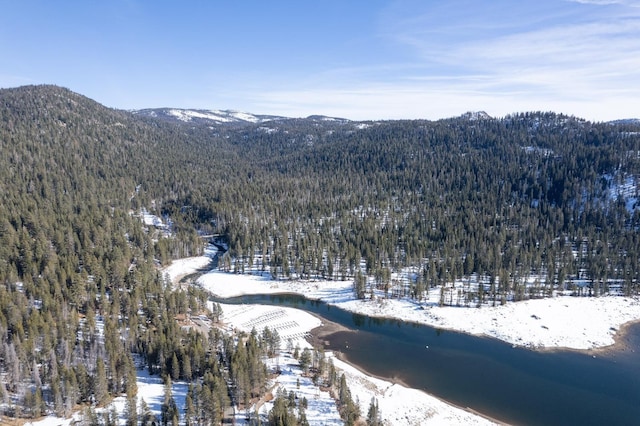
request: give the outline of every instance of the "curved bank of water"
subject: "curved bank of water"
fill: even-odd
[[[347,328],[324,337],[326,349],[341,352],[346,360],[373,375],[401,381],[408,386],[425,391],[460,406],[469,408],[506,422],[518,424],[563,425],[640,424],[640,325],[631,326],[624,350],[592,354],[573,351],[538,352],[522,348],[515,348],[499,340],[474,336],[391,319],[381,319],[348,312],[319,301],[308,300],[298,295],[253,295],[217,300],[226,303],[241,303],[281,305],[300,308]]]

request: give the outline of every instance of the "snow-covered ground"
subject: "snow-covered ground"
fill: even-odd
[[[359,400],[363,416],[366,418],[367,411],[372,398],[376,398],[382,418],[388,425],[484,425],[495,424],[488,419],[451,405],[422,391],[368,376],[347,363],[334,358],[334,364],[337,370],[344,373],[353,398]]]
[[[137,369],[137,395],[138,399],[137,406],[139,414],[143,401],[148,407],[151,413],[159,420],[161,419],[161,407],[164,400],[164,383],[159,375],[151,376],[146,369]],[[181,415],[184,413],[185,401],[188,389],[188,383],[181,381],[172,382],[172,395]],[[126,406],[126,398],[122,396],[114,399],[106,409],[109,410],[114,408],[119,415],[119,425],[126,425],[126,419],[124,415]]]
[[[203,256],[199,256],[186,258],[175,260],[168,266],[162,270],[163,276],[168,277],[171,282],[177,285],[181,278],[187,275],[194,273],[210,264],[213,256],[216,252],[216,248],[207,247]]]
[[[221,297],[228,297],[250,294],[298,293],[310,299],[317,299],[346,310],[372,316],[394,318],[472,334],[494,337],[515,345],[539,348],[567,348],[583,350],[605,347],[615,343],[614,336],[623,324],[640,320],[640,300],[636,298],[616,296],[605,296],[596,298],[564,296],[507,303],[503,306],[462,307],[438,306],[439,290],[432,290],[428,299],[421,302],[407,299],[385,299],[383,294],[377,294],[374,300],[358,300],[354,298],[351,281],[274,281],[259,276],[230,274],[212,271],[198,278],[198,283],[211,292]]]
[[[272,330],[277,330],[283,347],[290,341],[293,346],[299,345],[301,348],[309,345],[305,339],[310,330],[323,324],[320,319],[303,311],[292,308],[262,305],[237,305],[221,304],[223,315],[221,319],[225,326],[231,329],[237,329],[242,331],[249,332],[253,329],[260,333],[266,326]]]
[[[283,372],[273,380],[271,385],[274,396],[279,388],[284,389],[287,394],[291,391],[295,392],[299,398],[306,397],[309,406],[305,411],[309,424],[339,425],[343,424],[338,413],[335,403],[327,391],[322,391],[312,383],[311,379],[303,376],[297,360],[292,357],[286,350],[289,346],[294,349],[297,345],[301,349],[312,346],[303,338],[313,329],[323,324],[318,318],[301,310],[284,307],[257,305],[235,305],[221,304],[223,311],[222,320],[227,328],[248,332],[255,328],[258,333],[266,327],[272,330],[277,330],[280,337],[282,353],[280,357],[266,361],[268,367],[274,370],[277,363]],[[260,404],[257,410],[260,414],[266,416],[273,406],[273,401],[269,401]],[[236,424],[244,424],[246,415],[244,411],[236,415]],[[255,413],[256,407],[251,407],[250,411]]]
[[[368,376],[350,365],[335,358],[332,353],[327,353],[326,357],[332,360],[339,374],[344,373],[354,400],[359,401],[363,418],[365,418],[372,398],[376,398],[383,421],[389,425],[416,425],[423,424],[446,425],[476,425],[493,424],[487,419],[444,402],[424,392]],[[311,330],[322,324],[318,318],[306,312],[293,308],[259,305],[235,305],[221,304],[224,313],[222,318],[227,327],[248,332],[255,328],[258,332],[265,327],[277,330],[280,336],[283,351],[288,346],[312,347],[303,337]],[[293,390],[299,398],[306,397],[308,404],[306,415],[310,424],[338,425],[343,423],[338,414],[335,402],[326,391],[322,391],[312,383],[311,379],[303,376],[297,361],[286,351],[276,360],[269,360],[268,366],[278,362],[282,372],[272,383],[274,395],[278,388],[282,388],[288,393]],[[266,415],[273,406],[272,402],[267,402],[257,408],[260,414]],[[240,412],[236,418],[237,424],[244,424],[245,414]]]
[[[145,209],[142,209],[141,214],[143,223],[148,226],[153,226],[159,228],[166,228],[167,226],[160,217],[157,216],[150,213]]]
[[[156,416],[159,421],[161,418],[161,408],[164,398],[164,385],[160,376],[151,376],[146,369],[139,369],[137,375],[137,408],[140,416],[140,411],[143,401],[148,407],[151,413]],[[69,426],[83,421],[83,411],[75,413],[71,418],[61,418],[53,416],[49,416],[37,421],[25,423],[25,426]],[[100,416],[104,414],[113,411],[117,412],[119,426],[124,426],[126,423],[126,396],[120,396],[115,398],[106,407],[95,409],[96,414]],[[177,381],[172,383],[172,395],[181,414],[184,412],[185,402],[188,386],[187,382]]]
[[[314,386],[309,378],[303,377],[296,360],[283,350],[290,346],[312,347],[305,338],[311,330],[321,325],[321,320],[311,314],[294,308],[260,305],[237,305],[221,304],[223,312],[222,320],[227,328],[250,332],[254,327],[258,332],[266,327],[277,330],[280,337],[283,353],[277,361],[269,360],[268,365],[278,362],[283,373],[272,382],[274,395],[280,386],[288,392],[293,390],[301,399],[304,395],[309,403],[305,414],[310,424],[342,424],[335,403],[327,393]],[[338,371],[345,374],[354,399],[359,401],[364,418],[372,398],[376,397],[383,420],[389,425],[408,425],[431,424],[435,425],[492,424],[487,419],[456,407],[424,392],[369,376],[346,363],[334,357],[332,353],[326,353],[327,358],[332,360]],[[256,276],[211,272],[202,276],[198,282],[207,288],[216,281],[228,293],[218,294],[224,297],[243,294],[269,293],[303,291],[303,284],[311,285],[314,293],[304,292],[334,303],[352,299],[351,288],[342,282],[302,283],[269,280]],[[200,264],[195,258],[172,264],[173,271],[179,276],[195,272],[188,266]],[[272,407],[272,402],[266,402],[257,409],[264,416]],[[237,413],[236,424],[245,424],[245,413]]]
[[[606,296],[594,298],[590,297],[557,296],[552,298],[536,299],[491,306],[485,304],[480,308],[470,307],[438,306],[440,297],[438,288],[432,289],[426,300],[419,302],[408,299],[386,299],[382,293],[377,293],[375,299],[358,300],[354,297],[352,281],[320,281],[272,280],[269,275],[243,275],[211,271],[198,278],[198,284],[220,297],[229,297],[252,294],[296,293],[311,299],[317,299],[346,310],[372,316],[392,318],[424,324],[440,328],[497,338],[514,345],[536,348],[566,348],[584,350],[606,347],[615,343],[615,336],[623,324],[640,320],[640,300],[636,297]],[[216,249],[208,249],[204,256],[177,260],[163,271],[174,281],[207,265]]]

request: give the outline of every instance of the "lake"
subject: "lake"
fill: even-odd
[[[535,425],[640,425],[640,324],[632,326],[626,338],[626,347],[618,351],[586,353],[574,351],[554,351],[540,352],[512,346],[496,339],[479,337],[396,320],[380,319],[353,313],[296,295],[252,295],[218,300],[225,303],[269,304],[294,307],[313,313],[348,328],[325,337],[326,349],[341,352],[346,360],[373,375],[399,381],[413,388],[420,389],[462,407],[467,407],[507,423]]]

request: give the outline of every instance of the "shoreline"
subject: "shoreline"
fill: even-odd
[[[550,298],[513,302],[503,306],[463,307],[439,307],[430,300],[419,302],[406,299],[387,299],[379,295],[375,299],[362,301],[354,299],[349,283],[340,281],[295,281],[273,280],[261,275],[224,273],[219,271],[213,271],[199,278],[197,284],[221,299],[254,295],[293,295],[335,307],[347,312],[384,320],[398,321],[407,324],[418,324],[444,330],[495,339],[534,352],[574,352],[592,356],[629,353],[631,340],[626,337],[635,324],[640,323],[640,300],[636,297],[617,297],[583,298],[561,295]],[[370,373],[349,361],[348,357],[339,351],[332,351],[335,360],[347,367],[352,380],[367,380],[376,387],[380,398],[389,398],[408,390],[478,417],[501,425],[509,424],[490,416],[434,396],[425,390],[410,387],[397,377],[386,377]],[[308,332],[306,340],[316,346],[326,348],[326,338],[337,332],[351,330],[348,326],[339,325],[311,312],[306,312],[321,320],[321,326],[312,328]],[[545,332],[551,334],[551,339],[541,339]],[[359,376],[354,378],[353,371],[359,371]],[[504,333],[505,329],[511,329],[512,334]],[[376,380],[388,384],[383,387]]]
[[[353,331],[346,327],[337,323],[325,319],[311,312],[310,314],[322,320],[323,324],[309,331],[312,346],[318,344],[324,348],[325,341],[323,338],[331,335],[337,332],[346,331]],[[392,384],[398,384],[408,388],[415,389],[402,380],[400,379],[383,376],[372,373],[366,370],[360,366],[352,362],[345,356],[343,352],[335,350],[331,350],[331,351],[337,359],[349,365],[360,372],[364,375],[388,382]],[[433,396],[427,392],[424,393]],[[424,392],[418,388],[417,390]]]
[[[522,346],[523,348],[542,353],[561,352],[571,352],[580,353],[586,355],[612,355],[621,354],[627,352],[636,352],[629,347],[629,341],[627,338],[633,326],[640,324],[640,319],[636,319],[624,323],[618,328],[613,336],[613,343],[609,345],[583,349],[564,346]],[[495,339],[495,337],[486,335],[481,336]],[[450,330],[454,331],[458,330]]]
[[[431,398],[456,409],[469,415],[473,415],[485,421],[500,425],[510,425],[507,420],[499,420],[500,413],[490,412],[484,413],[431,394],[428,390],[412,387],[398,377],[389,377],[372,373],[350,361],[347,355],[338,350],[330,350],[340,372],[348,375],[348,381],[367,382],[376,390],[373,395],[381,399],[390,397],[389,395],[408,390],[424,396],[427,401]],[[626,337],[634,325],[640,323],[640,320],[631,320],[616,328],[614,336],[614,344],[596,348],[582,349],[576,349],[561,347],[523,347],[533,352],[554,352],[567,351],[591,355],[595,358],[599,354],[613,354],[618,353],[623,354],[630,350],[629,346],[632,342]],[[314,346],[325,348],[331,335],[344,331],[351,331],[355,330],[347,325],[339,324],[324,318],[321,314],[305,311],[308,314],[317,318],[322,324],[309,330],[306,340]],[[304,297],[308,300],[320,301],[329,305],[345,310],[343,306],[326,302],[320,298],[306,297],[295,291],[273,291],[273,286],[271,294],[283,295],[287,294]],[[371,315],[365,312],[364,315],[401,322],[406,324],[419,323],[415,321],[409,321],[386,315]],[[353,370],[358,371],[360,375],[354,376]],[[381,386],[379,382],[385,382],[387,386]],[[483,335],[483,337],[497,338],[493,336]],[[353,309],[347,312],[358,312]],[[458,330],[452,329],[452,331],[461,332]],[[343,366],[348,366],[347,371]],[[253,304],[249,301],[247,305]]]
[[[503,306],[484,305],[480,308],[460,306],[438,306],[434,290],[429,299],[418,301],[405,298],[389,299],[378,293],[374,299],[359,300],[354,298],[350,283],[345,281],[327,281],[273,280],[262,275],[246,274],[231,274],[213,270],[198,279],[196,283],[221,299],[246,295],[260,295],[291,294],[313,301],[318,301],[345,311],[374,318],[424,325],[438,329],[497,339],[511,345],[539,352],[568,350],[589,353],[626,350],[625,337],[630,323],[640,322],[640,298],[623,296],[579,297],[559,294],[549,298],[510,302]]]
[[[631,351],[627,336],[633,326],[640,323],[640,318],[622,323],[615,331],[613,335],[614,343],[607,345],[588,348],[575,348],[567,346],[555,346],[523,345],[511,344],[515,347],[518,347],[542,353],[567,351],[585,354],[610,354],[621,353]],[[474,333],[447,326],[435,325],[425,322],[414,321],[400,318],[396,316],[384,315],[379,315],[353,310],[346,309],[339,304],[327,302],[320,297],[311,297],[299,292],[286,290],[267,293],[245,293],[235,296],[228,297],[239,297],[251,295],[291,295],[305,298],[310,301],[321,302],[348,312],[382,320],[398,321],[408,325],[413,324],[430,327],[437,329],[476,336],[485,338],[496,339],[509,344],[510,342],[495,336],[484,333]],[[310,314],[319,318],[323,323],[327,323],[328,328],[335,327],[334,331],[318,331],[318,337],[327,335],[339,331],[349,330],[348,328],[328,320],[314,313],[309,312]],[[458,307],[461,309],[481,309],[483,308],[463,307]],[[322,329],[323,325],[309,332],[313,334],[315,330]]]
[[[412,389],[466,412],[483,418],[498,425],[507,426],[512,424],[503,421],[484,413],[480,412],[469,407],[465,407],[443,398],[437,396],[425,390],[415,388],[411,386],[403,380],[395,377],[387,377],[373,373],[352,362],[348,358],[343,352],[332,350],[333,356],[339,361],[348,365],[365,376],[387,382],[393,385],[398,385],[408,389]],[[324,337],[331,335],[337,332],[350,330],[349,328],[337,323],[325,319],[313,313],[310,314],[322,320],[323,324],[309,331],[311,343],[313,345],[318,344],[324,347]]]
[[[431,291],[431,297],[419,302],[407,299],[388,299],[377,293],[375,299],[361,301],[354,298],[350,283],[345,281],[322,281],[274,280],[263,274],[236,274],[213,270],[206,272],[192,264],[176,268],[184,273],[186,268],[200,276],[193,282],[219,299],[224,299],[246,295],[293,295],[372,318],[424,325],[433,328],[498,340],[534,352],[573,352],[594,356],[630,356],[632,343],[638,344],[627,337],[636,324],[640,324],[640,297],[604,296],[597,298],[579,298],[561,294],[550,298],[511,302],[504,306],[460,307],[451,306],[439,307],[435,298],[437,291]],[[351,384],[368,399],[373,396],[380,398],[381,410],[389,414],[392,424],[417,424],[408,417],[397,417],[395,413],[406,413],[410,409],[419,423],[428,418],[443,424],[510,424],[491,416],[437,397],[424,390],[410,387],[400,379],[372,374],[352,363],[339,351],[331,351],[338,369],[348,376]],[[306,342],[325,348],[325,337],[350,328],[327,320],[318,315],[305,311],[319,321],[307,329]]]
[[[373,373],[351,361],[347,355],[339,350],[331,350],[334,359],[349,366],[364,376],[388,383],[392,386],[395,385],[414,390],[470,414],[474,415],[501,426],[513,425],[507,421],[499,419],[499,414],[481,412],[468,407],[457,404],[447,399],[436,396],[427,390],[413,387],[398,377],[390,377]],[[627,337],[633,326],[640,325],[640,320],[632,320],[620,326],[614,336],[615,343],[607,346],[588,349],[577,349],[561,347],[539,348],[524,348],[538,352],[558,352],[565,351],[594,356],[601,355],[607,356],[635,352],[630,346],[632,342]],[[322,325],[311,330],[309,340],[312,345],[319,345],[325,349],[326,338],[337,332],[354,330],[346,326],[327,320],[316,314],[310,313],[322,320]],[[383,317],[386,319],[399,320],[393,317]],[[344,370],[339,366],[335,367],[339,370]],[[482,337],[492,337],[486,335]]]
[[[333,357],[339,361],[350,366],[364,376],[382,381],[388,383],[392,386],[397,385],[405,388],[414,390],[465,412],[482,418],[497,425],[504,426],[508,426],[512,424],[503,421],[484,413],[480,412],[469,407],[465,407],[437,396],[425,390],[412,387],[407,383],[401,379],[394,377],[388,377],[372,373],[349,360],[347,356],[341,351],[332,350]],[[337,332],[350,330],[349,328],[337,323],[325,319],[311,312],[310,314],[322,320],[322,325],[316,327],[309,331],[310,338],[308,339],[313,346],[319,345],[324,348],[324,338]],[[336,366],[336,369],[341,370],[340,366]]]
[[[629,352],[635,352],[630,346],[628,335],[631,331],[632,327],[640,324],[640,319],[632,320],[620,325],[613,337],[614,341],[615,342],[609,345],[583,349],[579,349],[568,347],[541,347],[529,348],[542,353],[559,352],[563,351],[580,353],[588,355],[614,355]]]
[[[483,418],[498,425],[507,426],[510,424],[486,414],[472,409],[468,407],[464,407],[430,393],[422,389],[418,389],[411,386],[401,379],[375,374],[350,361],[346,355],[340,351],[331,350],[333,357],[343,363],[347,364],[352,368],[365,376],[387,382],[393,385],[398,385],[408,389],[412,389],[466,412]],[[349,328],[337,323],[325,319],[314,313],[309,313],[322,320],[322,325],[314,328],[309,331],[310,337],[309,339],[312,346],[319,345],[324,348],[324,337],[329,336],[337,332],[350,330]]]

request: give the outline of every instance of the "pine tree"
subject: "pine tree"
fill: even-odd
[[[126,426],[137,426],[138,422],[137,405],[137,396],[128,396],[127,398],[125,410],[126,422]]]
[[[140,422],[142,426],[150,426],[157,421],[157,420],[151,411],[148,405],[144,399],[141,399],[140,406]]]
[[[109,395],[108,392],[108,383],[106,375],[105,367],[104,363],[102,359],[98,359],[96,362],[96,370],[94,392],[96,402],[98,406],[104,405],[108,400]]]
[[[164,397],[163,402],[161,406],[161,421],[163,426],[177,426],[179,414],[176,403],[173,397],[172,392],[172,383],[170,377],[166,377],[165,381],[164,390]]]
[[[304,348],[299,358],[299,363],[302,370],[304,374],[307,374],[312,360],[312,354],[309,348]]]
[[[176,380],[180,378],[180,365],[177,357],[175,353],[174,351],[171,362],[171,379]]]
[[[378,402],[376,398],[372,397],[369,407],[366,421],[368,426],[382,426],[382,422],[381,417],[379,411]]]

